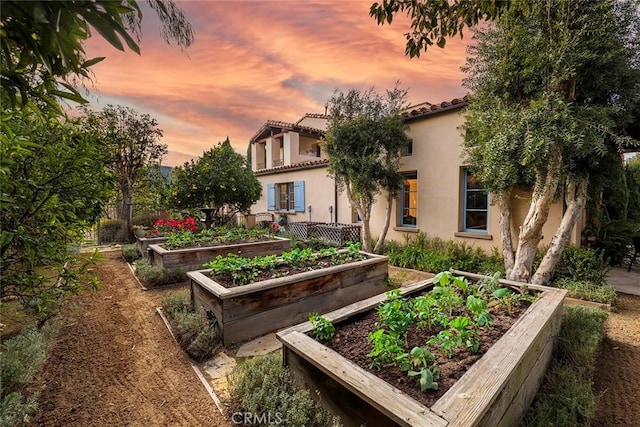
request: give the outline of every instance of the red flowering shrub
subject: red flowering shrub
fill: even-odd
[[[159,219],[155,221],[153,227],[153,231],[152,231],[154,235],[163,235],[171,233],[177,231],[190,231],[195,233],[197,230],[197,222],[196,218],[192,217],[188,217],[183,220],[171,219],[169,220]]]

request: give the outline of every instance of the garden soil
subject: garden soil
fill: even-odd
[[[61,333],[38,380],[41,389],[40,410],[30,425],[60,426],[231,426],[230,422],[224,419],[191,367],[192,362],[173,339],[155,310],[165,293],[180,286],[145,291],[141,289],[118,251],[104,252],[107,260],[99,265],[97,270],[102,286],[96,291],[88,291],[74,298],[59,316]],[[607,322],[607,335],[598,359],[595,386],[601,397],[595,426],[640,426],[640,297],[620,295],[618,312],[612,313]]]
[[[60,316],[61,332],[39,379],[43,387],[40,399],[40,410],[32,425],[55,426],[229,426],[191,367],[191,361],[173,339],[156,310],[161,303],[162,296],[171,289],[143,291],[140,287],[118,251],[103,253],[108,259],[98,265],[97,273],[102,285],[97,291],[87,291],[72,300]]]

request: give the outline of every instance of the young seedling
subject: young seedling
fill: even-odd
[[[312,325],[312,333],[317,340],[324,341],[328,341],[332,339],[335,333],[335,328],[331,321],[322,316],[317,313],[312,313],[309,318]]]

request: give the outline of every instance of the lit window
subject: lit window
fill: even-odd
[[[488,211],[489,201],[488,192],[484,189],[479,181],[468,170],[464,170],[464,184],[462,229],[466,232],[471,232],[486,233],[488,230]]]
[[[399,195],[399,225],[405,227],[416,227],[417,221],[417,212],[418,184],[416,172],[411,174],[406,174]]]

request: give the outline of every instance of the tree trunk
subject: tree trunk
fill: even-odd
[[[560,147],[557,143],[549,152],[549,163],[546,170],[537,169],[535,184],[529,209],[521,227],[518,239],[518,245],[515,256],[513,268],[507,278],[514,281],[529,282],[532,275],[532,269],[538,245],[542,238],[542,227],[546,223],[551,205],[558,186],[562,159]]]
[[[132,224],[132,209],[133,197],[132,184],[127,180],[121,183],[122,198],[121,219],[124,219],[129,229]]]
[[[561,222],[540,265],[536,271],[532,279],[532,283],[537,284],[549,284],[553,272],[569,239],[576,222],[586,203],[587,179],[583,179],[577,183],[573,182],[568,182],[565,197],[567,208],[563,215]]]
[[[511,201],[512,189],[497,194],[497,201],[500,211],[500,216],[499,221],[502,246],[502,253],[505,265],[506,277],[510,276],[514,266],[514,252],[511,228],[511,221],[512,217],[511,206]]]
[[[387,201],[385,213],[385,222],[383,227],[379,235],[375,246],[373,252],[377,254],[382,252],[383,247],[386,236],[390,223],[391,214],[393,201],[393,197],[390,192],[387,196]]]
[[[370,222],[371,204],[364,206],[355,199],[352,194],[350,182],[345,178],[344,183],[347,197],[351,206],[355,207],[362,222],[361,232],[362,250],[366,252],[372,252],[371,236],[370,231]]]

